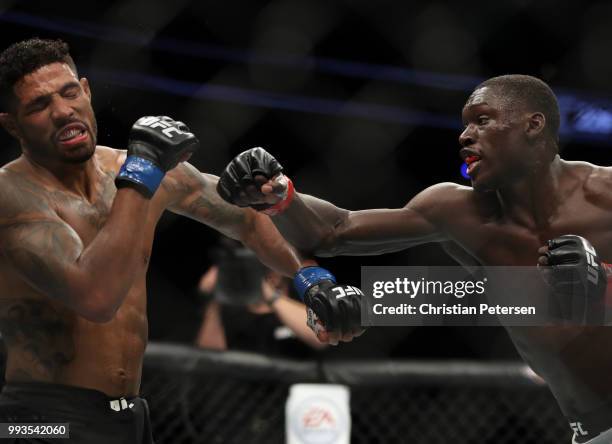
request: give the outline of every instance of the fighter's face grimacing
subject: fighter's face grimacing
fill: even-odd
[[[8,131],[20,141],[24,153],[37,162],[54,163],[68,163],[73,164],[85,162],[94,154],[96,143],[97,127],[91,103],[91,94],[87,80],[83,78],[79,80],[69,65],[65,63],[50,63],[21,78],[13,87],[15,103],[11,112],[3,116],[3,122]]]
[[[527,174],[537,162],[537,151],[533,146],[533,138],[529,137],[529,130],[531,115],[521,111],[520,107],[509,99],[502,97],[489,87],[485,86],[474,91],[468,99],[462,111],[462,118],[465,128],[459,137],[459,142],[462,147],[460,154],[468,166],[468,173],[475,189],[483,191],[496,190]]]

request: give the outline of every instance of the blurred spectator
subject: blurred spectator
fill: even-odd
[[[205,303],[201,325],[195,342],[199,347],[218,350],[234,349],[299,358],[309,358],[317,350],[325,348],[306,324],[306,311],[303,304],[293,299],[290,295],[292,288],[290,280],[266,268],[260,264],[251,252],[228,241],[224,241],[217,258],[216,264],[209,268],[200,280],[198,290]]]

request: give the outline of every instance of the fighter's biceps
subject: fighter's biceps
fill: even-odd
[[[34,223],[29,223],[2,230],[4,247],[2,253],[9,264],[24,278],[33,285],[41,290],[55,294],[60,293],[64,290],[65,272],[69,266],[75,262],[81,254],[83,247],[81,240],[74,231],[60,222],[52,221],[39,221]]]
[[[424,209],[423,209],[416,206],[408,205],[402,209],[402,217],[404,221],[404,226],[408,227],[412,227],[421,231],[433,234],[440,231],[435,221],[435,218]]]

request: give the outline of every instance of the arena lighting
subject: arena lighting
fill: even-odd
[[[330,58],[306,56],[297,56],[275,52],[265,52],[245,50],[167,37],[153,37],[149,34],[119,27],[77,20],[53,19],[20,12],[0,12],[0,21],[12,23],[98,40],[123,43],[177,54],[236,63],[244,63],[260,65],[274,65],[299,69],[308,69],[342,76],[401,82],[427,87],[466,91],[470,91],[473,87],[484,79],[472,76],[450,75],[432,72],[415,70],[395,66],[349,61]]]
[[[143,90],[163,92],[175,95],[203,99],[216,100],[262,107],[322,114],[349,116],[396,123],[460,130],[460,123],[458,117],[445,115],[389,105],[360,102],[356,102],[259,90],[232,86],[209,84],[185,81],[147,74],[113,70],[104,70],[91,67],[87,70],[83,70],[90,79],[109,83],[119,86]]]
[[[560,133],[562,138],[564,135],[577,136],[585,135],[595,139],[607,140],[612,132],[612,103],[593,99],[586,99],[579,96],[567,93],[558,94],[558,101],[560,106],[561,118],[561,124]]]
[[[1,21],[83,37],[149,47],[155,50],[210,59],[239,63],[274,65],[303,69],[310,69],[336,75],[398,82],[412,85],[469,92],[484,79],[478,77],[446,74],[414,70],[393,66],[347,61],[329,58],[295,56],[276,53],[264,53],[162,37],[151,39],[150,35],[124,28],[76,20],[52,19],[25,13],[6,11],[0,14]],[[127,73],[108,71],[97,75],[121,86],[161,91],[171,94],[239,103],[255,106],[316,113],[358,117],[375,120],[456,130],[460,128],[459,117],[395,106],[357,102],[347,102],[331,99],[261,91],[220,85],[198,84],[138,73],[128,73],[128,79],[119,79]],[[560,140],[595,142],[601,145],[612,145],[612,101],[596,99],[573,91],[555,88],[559,102],[561,114]]]

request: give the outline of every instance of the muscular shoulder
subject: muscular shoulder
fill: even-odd
[[[609,192],[612,185],[612,167],[604,167],[591,164],[584,162],[572,162],[578,169],[583,171],[585,176],[585,181],[584,183],[586,188],[591,188],[595,191],[596,190],[606,191]]]
[[[474,192],[473,188],[449,182],[445,182],[434,185],[422,191],[413,198],[406,206],[412,208],[422,211],[432,212],[446,207],[455,207],[459,205],[464,205],[474,198]]]
[[[586,199],[598,205],[603,205],[612,211],[612,193],[609,191],[612,190],[612,168],[608,167],[603,167],[584,162],[568,162],[568,166],[575,172],[580,175],[583,185],[584,194]]]
[[[23,172],[10,168],[5,168],[0,169],[0,189],[2,189],[2,193],[0,193],[0,225],[4,225],[12,223],[16,220],[45,218],[56,215],[49,202],[47,193],[43,186],[32,180]]]
[[[99,163],[104,170],[118,172],[122,165],[125,161],[127,154],[127,150],[121,150],[99,145],[96,148],[96,158]]]
[[[477,192],[471,187],[461,185],[449,182],[434,185],[422,191],[405,206],[418,212],[432,222],[445,224],[450,221],[455,221],[463,215],[468,215],[482,219],[486,219],[494,216],[496,209],[494,196],[489,193]]]

